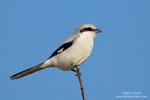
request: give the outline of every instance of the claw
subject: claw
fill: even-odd
[[[81,72],[80,72],[76,74],[74,75],[80,77],[81,77]]]

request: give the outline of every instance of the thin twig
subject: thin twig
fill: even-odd
[[[85,95],[83,85],[81,77],[81,73],[79,68],[77,67],[79,66],[76,66],[77,72],[76,70],[77,74],[80,84],[82,95],[83,100],[87,100],[85,98]]]

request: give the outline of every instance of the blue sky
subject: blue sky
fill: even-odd
[[[38,64],[46,60],[56,48],[58,48],[65,39],[72,34],[76,27],[85,23],[91,23],[95,25],[103,31],[102,33],[96,36],[94,49],[90,58],[85,63],[80,66],[82,74],[83,83],[87,100],[122,100],[115,96],[123,96],[122,92],[141,92],[140,96],[144,95],[148,98],[135,98],[135,100],[148,100],[150,93],[150,82],[149,78],[150,74],[150,13],[150,0],[74,0],[76,1],[66,0],[61,1],[55,0],[0,0],[0,7],[0,56],[1,65],[0,76],[0,99],[3,100],[50,100],[82,100],[78,78],[74,76],[75,73],[68,71],[60,71],[59,69],[53,68],[46,69],[18,80],[9,80],[11,75]]]

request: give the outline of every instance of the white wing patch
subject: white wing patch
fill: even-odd
[[[64,49],[63,47],[62,49],[61,49],[58,51],[56,52],[58,53],[62,52]]]

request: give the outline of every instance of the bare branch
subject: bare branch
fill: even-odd
[[[78,77],[80,84],[82,96],[83,100],[87,100],[85,99],[85,95],[83,85],[81,77],[81,73],[79,68],[78,67],[77,65],[76,67],[77,71],[75,72],[77,73],[76,76],[78,76]]]

